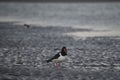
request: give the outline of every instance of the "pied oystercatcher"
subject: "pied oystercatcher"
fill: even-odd
[[[67,51],[66,47],[62,47],[61,51],[59,52],[51,58],[48,60],[47,59],[47,63],[51,62],[55,62],[55,66],[59,67],[60,66],[60,62],[64,61],[66,59]]]

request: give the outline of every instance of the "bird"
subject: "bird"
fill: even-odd
[[[67,48],[64,46],[63,46],[60,52],[59,52],[51,58],[46,61],[47,63],[52,62],[56,63],[55,64],[55,66],[60,67],[60,63],[66,60],[67,52]]]
[[[30,28],[30,25],[26,24],[23,25],[27,28]]]

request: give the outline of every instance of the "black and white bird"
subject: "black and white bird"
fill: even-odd
[[[51,62],[55,62],[55,66],[57,66],[57,67],[61,65],[59,64],[65,60],[67,55],[67,51],[66,47],[62,47],[61,51],[59,52],[51,58],[48,60],[47,59],[47,63]]]
[[[27,28],[30,28],[30,25],[26,24],[23,25]]]

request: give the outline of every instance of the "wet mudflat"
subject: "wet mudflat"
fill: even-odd
[[[120,80],[120,38],[119,36],[97,37],[89,37],[82,39],[84,38],[75,38],[70,36],[64,35],[63,34],[68,32],[85,31],[91,31],[93,30],[87,29],[79,29],[64,27],[50,27],[52,26],[46,27],[37,27],[33,26],[29,28],[27,28],[21,25],[12,25],[12,23],[0,23],[0,80]],[[55,54],[60,50],[62,46],[66,46],[68,49],[68,59],[64,62],[62,64],[60,68],[59,69],[55,67],[53,63],[46,63],[45,60],[46,60]]]

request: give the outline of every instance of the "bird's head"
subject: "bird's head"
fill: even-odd
[[[62,47],[61,53],[65,55],[67,55],[67,51],[66,47]]]

